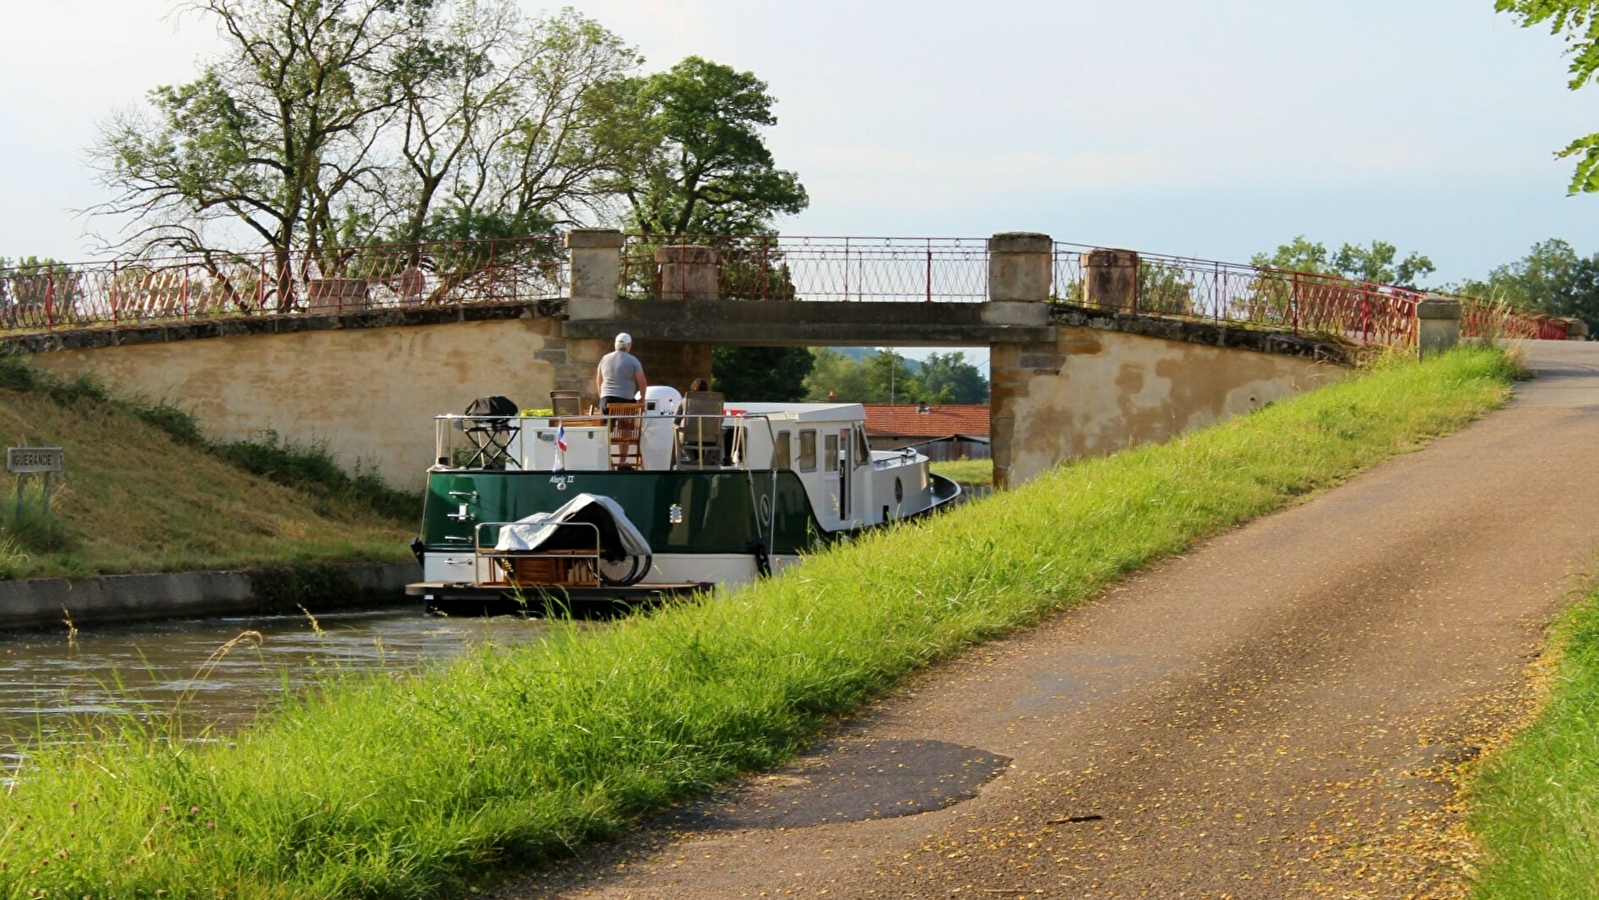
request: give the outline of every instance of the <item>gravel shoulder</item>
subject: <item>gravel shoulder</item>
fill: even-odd
[[[1530,346],[1527,361],[1539,374],[1510,406],[1420,451],[1378,466],[1343,487],[1200,545],[1077,609],[922,674],[840,727],[794,764],[647,822],[615,844],[584,848],[575,859],[495,891],[498,897],[715,898],[795,896],[1395,897],[1464,895],[1472,851],[1464,836],[1454,781],[1459,767],[1521,720],[1537,698],[1529,671],[1543,644],[1544,628],[1591,569],[1599,516],[1599,342]]]

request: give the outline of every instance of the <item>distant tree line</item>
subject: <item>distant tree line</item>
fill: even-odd
[[[964,352],[932,353],[920,364],[886,348],[858,359],[833,349],[819,348],[813,351],[814,367],[805,381],[805,400],[822,401],[833,395],[837,400],[846,402],[960,404],[986,403],[990,384],[979,368],[966,360]]]

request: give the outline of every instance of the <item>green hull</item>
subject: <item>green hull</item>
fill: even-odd
[[[829,539],[814,515],[800,479],[791,472],[750,471],[586,472],[452,470],[430,472],[424,510],[422,545],[428,551],[457,551],[472,547],[476,524],[511,522],[537,512],[553,511],[581,492],[607,496],[619,503],[656,553],[745,553],[760,545],[770,554],[793,554],[808,551]],[[484,541],[491,546],[497,532],[485,528]]]

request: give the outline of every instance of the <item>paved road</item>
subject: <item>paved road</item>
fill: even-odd
[[[1538,655],[1544,628],[1588,569],[1599,528],[1599,344],[1542,344],[1529,351],[1539,379],[1522,387],[1514,404],[1424,450],[1384,464],[1335,491],[1216,539],[1038,628],[935,669],[868,710],[795,765],[650,823],[622,841],[503,890],[503,897],[651,898],[1048,896],[1253,898],[1455,896],[1464,889],[1457,866],[1468,857],[1449,774],[1529,709],[1528,665]]]

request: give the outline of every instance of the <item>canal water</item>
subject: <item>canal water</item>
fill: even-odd
[[[186,729],[192,732],[209,725],[221,733],[238,728],[291,693],[346,674],[411,670],[448,661],[481,644],[516,645],[538,641],[547,627],[541,620],[516,617],[448,618],[425,616],[413,605],[403,609],[355,610],[316,616],[225,617],[83,628],[72,633],[65,625],[53,629],[0,633],[0,758],[13,761],[16,746],[34,736],[70,742],[86,720],[126,713],[148,720],[165,716],[180,704]]]

